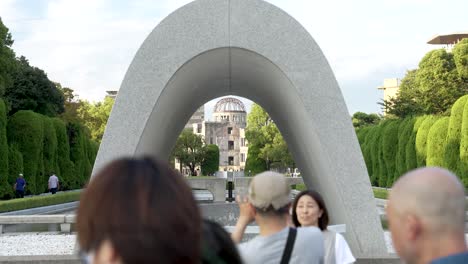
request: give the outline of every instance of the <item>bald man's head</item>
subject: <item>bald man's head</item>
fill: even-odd
[[[463,186],[455,175],[447,170],[440,168],[430,167],[413,170],[409,172],[401,177],[394,185],[391,192],[389,202],[395,212],[400,213],[411,213],[418,217],[434,235],[445,234],[448,232],[464,232],[465,210],[465,195]]]

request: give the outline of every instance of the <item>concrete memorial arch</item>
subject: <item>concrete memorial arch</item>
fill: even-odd
[[[359,257],[368,257],[374,255],[386,255],[386,247],[369,180],[357,139],[341,92],[330,66],[319,47],[307,31],[293,18],[279,8],[260,0],[197,0],[179,9],[167,17],[151,32],[136,54],[125,76],[109,120],[96,161],[93,174],[113,158],[131,155],[150,155],[164,159],[168,157],[176,139],[193,112],[202,104],[214,98],[226,95],[236,95],[248,98],[260,104],[272,117],[286,140],[308,186],[318,189],[324,196],[334,223],[347,225],[346,237],[355,255]]]

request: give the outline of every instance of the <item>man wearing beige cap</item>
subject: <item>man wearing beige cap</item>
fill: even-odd
[[[323,263],[324,251],[324,245],[321,231],[315,227],[306,227],[298,229],[288,228],[287,222],[289,217],[289,208],[291,203],[289,195],[290,191],[290,187],[283,175],[273,172],[268,171],[257,175],[253,179],[250,184],[248,197],[237,197],[237,201],[240,209],[240,215],[234,231],[232,235],[233,240],[237,243],[241,242],[246,226],[254,221],[258,224],[260,231],[259,235],[253,239],[239,245],[239,250],[245,263]]]

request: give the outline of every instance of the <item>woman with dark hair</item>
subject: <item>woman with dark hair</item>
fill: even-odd
[[[182,177],[164,163],[147,158],[136,159],[130,158],[123,158],[112,162],[93,177],[87,188],[83,191],[77,213],[77,222],[78,242],[84,254],[81,254],[85,263],[200,263],[201,239],[201,219],[197,205],[193,197],[191,190]]]
[[[324,264],[346,264],[355,262],[355,259],[350,249],[343,236],[340,234],[327,229],[329,222],[328,212],[322,196],[317,192],[313,190],[306,190],[299,193],[295,198],[292,209],[292,221],[296,227],[315,226],[320,228],[324,236],[325,250]]]
[[[202,264],[241,264],[242,262],[236,246],[230,236],[225,230],[222,226],[215,222],[210,220],[204,219],[202,225]]]

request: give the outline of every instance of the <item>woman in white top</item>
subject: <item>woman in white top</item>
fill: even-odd
[[[328,213],[323,199],[319,193],[313,190],[305,190],[297,195],[293,204],[292,211],[292,221],[296,227],[307,226],[315,226],[320,228],[323,232],[325,248],[325,255],[324,264],[346,264],[355,262],[355,259],[350,249],[343,236],[339,234],[327,229],[329,221]]]

